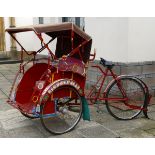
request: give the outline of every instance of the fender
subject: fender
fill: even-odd
[[[149,93],[148,87],[147,86],[142,80],[137,77],[130,75],[119,75],[121,76],[117,76],[116,80],[118,80],[122,78],[126,78],[124,77],[128,78],[132,78],[138,81],[142,84],[145,91],[145,93]],[[107,86],[105,90],[105,94],[106,93],[108,89],[115,80],[114,78],[113,80],[111,80],[109,84]]]
[[[152,97],[152,96],[149,92],[149,91],[148,87],[144,81],[139,78],[134,76],[135,80],[136,79],[142,84],[145,91],[145,97],[144,106],[143,106],[145,110],[143,110],[143,113],[145,117],[149,119],[147,112],[148,110],[148,106]]]
[[[54,90],[61,86],[71,86],[73,87],[79,92],[80,96],[84,96],[84,92],[82,88],[80,88],[80,85],[75,81],[71,79],[60,79],[58,80],[57,80],[50,84],[45,88],[40,96],[39,104],[42,104],[42,102],[46,102],[51,95]]]
[[[127,77],[127,75],[121,75],[117,76],[116,80],[114,79],[109,82],[104,92],[105,93],[107,93],[107,91],[114,81],[118,80],[123,77]]]

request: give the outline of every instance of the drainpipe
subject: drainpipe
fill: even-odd
[[[10,38],[11,45],[10,50],[10,55],[11,59],[17,59],[18,57],[17,53],[17,49],[15,40],[11,37]],[[10,28],[15,27],[16,26],[15,21],[15,17],[9,17]],[[15,34],[14,33],[14,35],[15,35]]]

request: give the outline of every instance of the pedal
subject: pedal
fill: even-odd
[[[102,114],[104,113],[100,106],[101,105],[102,105],[104,104],[98,101],[96,101],[96,105],[95,105],[97,109],[96,112]]]

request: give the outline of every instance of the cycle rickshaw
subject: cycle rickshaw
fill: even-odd
[[[77,125],[83,115],[83,119],[90,120],[89,111],[87,100],[94,104],[98,100],[102,101],[105,100],[107,105],[108,110],[113,117],[118,116],[114,112],[120,109],[126,111],[133,111],[132,117],[115,117],[119,119],[131,119],[137,116],[142,110],[147,118],[147,105],[149,102],[149,93],[146,84],[141,80],[135,77],[117,76],[112,71],[113,64],[101,58],[101,64],[107,68],[105,74],[99,66],[93,66],[100,69],[105,76],[112,76],[114,79],[108,86],[104,92],[102,97],[100,96],[103,83],[104,83],[105,77],[103,79],[100,85],[98,92],[91,90],[89,94],[85,96],[85,90],[86,74],[89,61],[94,60],[96,53],[90,55],[92,41],[91,37],[75,25],[71,23],[61,23],[63,24],[49,25],[36,25],[25,27],[20,27],[8,28],[6,30],[21,48],[21,63],[19,66],[19,70],[16,76],[11,89],[8,103],[19,110],[25,116],[29,118],[39,118],[44,128],[48,131],[55,134],[60,134],[65,133],[73,129]],[[16,34],[23,32],[30,32],[30,31],[34,33],[40,41],[40,45],[39,50],[28,52],[17,39]],[[137,102],[133,104],[129,103],[131,92],[135,94],[137,91],[140,95],[137,97],[135,96]],[[129,87],[125,80],[133,81],[130,86],[133,84],[137,86],[131,91],[131,86],[129,90],[124,89]],[[39,58],[37,55],[46,49],[48,52],[48,56]],[[55,52],[52,52],[49,44],[55,41]],[[32,58],[26,62],[23,58],[25,53]],[[121,101],[127,108],[117,106]],[[113,94],[118,86],[117,92],[121,93]],[[48,35],[49,40],[48,40],[43,38]],[[114,104],[110,104],[110,101],[115,101]],[[125,87],[122,81],[125,81]],[[111,74],[107,74],[110,70]]]

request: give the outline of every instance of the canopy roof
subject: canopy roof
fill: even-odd
[[[73,30],[76,33],[82,37],[86,40],[90,40],[92,38],[88,35],[77,26],[72,23],[64,22],[66,23],[57,24],[53,25],[45,24],[34,25],[22,27],[14,27],[6,29],[7,32],[10,33],[17,33],[22,32],[33,31],[39,33],[48,33],[49,36],[49,33],[57,32],[69,30]]]
[[[44,33],[53,38],[53,39],[57,38],[57,40],[55,54],[56,57],[59,58],[70,53],[72,53],[72,51],[78,47],[79,47],[79,52],[81,53],[76,52],[73,56],[73,57],[78,59],[82,59],[84,63],[88,62],[90,54],[91,47],[92,41],[91,37],[88,35],[77,26],[72,23],[68,23],[66,22],[60,24],[50,25],[44,24],[36,25],[21,27],[14,27],[6,29],[7,32],[13,37],[12,34],[17,33],[24,32],[33,31],[38,34],[43,33]],[[16,38],[16,41],[19,43],[17,40]],[[14,38],[15,40],[15,36]],[[72,33],[73,32],[75,33]]]

